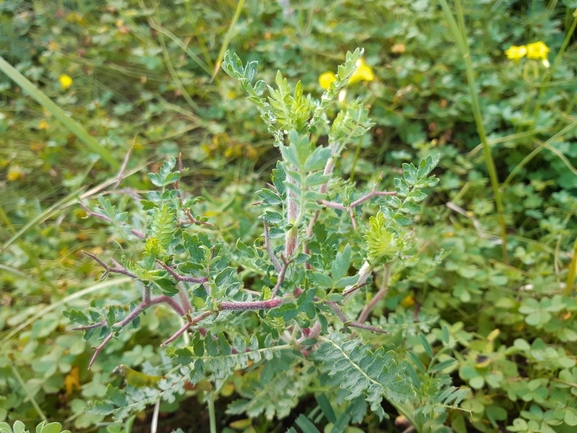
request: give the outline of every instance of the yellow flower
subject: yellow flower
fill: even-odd
[[[372,81],[375,77],[372,68],[365,63],[363,59],[359,59],[357,62],[357,67],[355,71],[350,77],[347,85],[350,85],[360,81]],[[331,72],[325,72],[319,76],[319,83],[322,88],[326,90],[328,89],[329,85],[337,80],[336,75]]]
[[[71,77],[65,74],[61,74],[63,75],[60,75],[59,80],[61,87],[61,88],[64,92],[66,90],[72,85],[73,81]]]
[[[544,65],[549,68],[548,55],[550,51],[546,44],[540,41],[526,45],[527,53],[527,58],[537,60],[542,60]]]
[[[508,59],[514,60],[518,60],[525,56],[527,53],[527,47],[525,46],[511,46],[508,50],[504,51]]]
[[[527,52],[527,56],[529,59],[542,60],[547,59],[547,54],[551,50],[541,41],[540,41],[526,45]]]
[[[325,72],[319,76],[319,83],[322,88],[326,90],[328,89],[329,85],[337,80],[337,79],[334,73],[330,72]]]
[[[16,180],[24,178],[24,173],[22,169],[18,166],[17,165],[13,165],[9,167],[8,172],[6,177],[8,181],[16,181]]]
[[[406,308],[409,308],[415,305],[415,300],[411,294],[410,294],[404,298],[401,302],[401,305]]]
[[[350,77],[348,83],[350,85],[360,81],[371,81],[375,79],[374,74],[372,68],[366,64],[362,58],[357,61],[357,68],[354,73]]]

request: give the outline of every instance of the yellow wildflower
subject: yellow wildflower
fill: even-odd
[[[526,45],[527,54],[527,58],[537,60],[542,60],[544,65],[549,68],[548,55],[550,51],[546,44],[540,41]]]
[[[527,52],[527,56],[529,59],[542,60],[547,58],[547,54],[551,50],[541,41],[540,41],[526,45]]]
[[[508,59],[514,60],[518,60],[525,56],[527,53],[527,47],[525,46],[511,46],[508,50],[504,51]]]
[[[6,178],[9,181],[15,181],[19,179],[23,179],[24,177],[24,173],[22,169],[18,166],[17,165],[13,165],[9,167],[8,172]]]
[[[371,81],[375,79],[374,74],[372,68],[366,64],[362,58],[357,61],[357,68],[354,73],[350,77],[348,83],[350,85],[360,81]]]
[[[59,80],[61,87],[61,88],[64,92],[66,90],[72,85],[73,81],[71,77],[65,74],[61,74],[63,75],[60,75]]]
[[[372,81],[375,77],[372,68],[365,63],[363,59],[359,59],[357,62],[357,67],[355,71],[350,77],[347,85],[350,85],[360,81]],[[319,76],[319,83],[322,88],[326,90],[328,89],[329,85],[337,80],[336,75],[331,72],[325,72]]]
[[[319,83],[322,88],[326,90],[327,90],[331,83],[335,82],[337,78],[335,74],[331,72],[325,72],[319,76]]]
[[[73,393],[74,389],[81,390],[81,386],[79,376],[79,366],[73,366],[70,371],[66,376],[64,381],[65,389],[65,393],[68,397]]]
[[[415,300],[411,294],[410,294],[404,298],[401,302],[401,305],[406,308],[409,308],[415,305]]]

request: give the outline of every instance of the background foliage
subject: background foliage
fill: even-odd
[[[361,45],[377,79],[352,86],[346,92],[362,98],[376,127],[342,155],[339,168],[361,186],[383,171],[385,187],[391,188],[401,162],[416,161],[431,153],[440,153],[439,181],[419,218],[416,238],[423,240],[419,257],[395,280],[370,320],[393,329],[413,316],[426,340],[400,326],[389,337],[374,336],[374,345],[417,354],[409,360],[414,371],[429,369],[432,357],[453,356],[458,362],[445,368],[455,384],[472,388],[462,405],[468,412],[451,411],[446,423],[455,431],[514,431],[569,432],[577,424],[576,303],[567,281],[576,234],[577,188],[576,95],[573,3],[531,1],[463,2],[463,14],[484,124],[499,177],[508,237],[509,262],[503,260],[498,218],[471,105],[464,64],[440,7],[434,1],[314,1],[298,2],[245,1],[236,20],[237,2],[223,0],[158,4],[149,1],[55,2],[6,0],[0,4],[0,55],[51,98],[111,152],[119,167],[131,148],[128,170],[137,172],[130,179],[140,189],[153,187],[145,172],[157,171],[164,157],[183,154],[184,165],[191,168],[180,183],[206,201],[198,208],[220,229],[223,240],[250,243],[258,236],[254,209],[247,207],[277,161],[272,138],[235,81],[218,70],[227,47],[245,61],[259,60],[259,76],[272,83],[278,69],[292,83],[301,79],[304,91],[320,97],[317,76],[343,62],[345,52]],[[0,128],[4,144],[0,149],[0,286],[2,290],[0,317],[0,421],[22,420],[30,427],[45,417],[75,431],[84,429],[122,431],[105,416],[85,411],[87,401],[105,398],[108,383],[121,384],[111,372],[121,363],[151,374],[168,360],[157,348],[179,325],[177,317],[161,307],[142,317],[139,328],[127,329],[107,347],[90,371],[86,368],[92,353],[81,334],[73,331],[64,310],[128,305],[137,299],[126,278],[115,277],[99,283],[101,268],[80,254],[81,249],[104,256],[131,247],[120,242],[113,227],[91,217],[76,202],[78,196],[88,201],[109,186],[117,189],[113,202],[121,211],[135,209],[130,194],[114,185],[117,172],[4,75],[0,74]],[[229,428],[284,431],[316,407],[329,411],[317,392],[297,403],[288,420],[270,419],[246,406],[218,417]],[[508,61],[503,53],[508,47],[542,40],[550,49],[551,72],[535,60]],[[176,403],[161,405],[166,427],[202,428],[205,418],[187,419]],[[222,400],[251,396],[251,373],[233,376],[222,390]],[[394,422],[368,418],[363,425],[366,431],[395,431]],[[187,390],[187,404],[202,406],[195,390]],[[251,422],[237,425],[240,411],[255,416]],[[379,275],[367,290],[367,299],[377,293]],[[128,424],[145,425],[145,412]],[[71,87],[61,85],[62,74],[72,77]],[[140,230],[144,221],[136,219],[130,224]]]

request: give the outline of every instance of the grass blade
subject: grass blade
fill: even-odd
[[[90,150],[96,153],[106,162],[112,167],[116,169],[120,169],[120,163],[115,159],[111,153],[86,131],[83,127],[70,117],[56,104],[31,82],[11,65],[2,57],[0,57],[0,70],[4,73],[34,99],[65,125],[65,127],[88,146]]]
[[[227,32],[219,53],[212,76],[211,81],[215,78],[219,70],[225,53],[231,40],[233,31],[236,24],[239,18],[244,4],[244,0],[239,0],[236,10]]]

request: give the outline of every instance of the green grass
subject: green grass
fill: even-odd
[[[344,104],[358,96],[368,107],[375,126],[367,137],[341,155],[337,167],[362,188],[383,173],[383,188],[392,188],[397,166],[440,152],[439,185],[433,190],[414,237],[420,255],[413,265],[399,270],[372,317],[376,324],[397,314],[418,317],[419,310],[440,319],[422,329],[436,353],[441,349],[442,324],[449,328],[456,365],[449,370],[455,382],[473,389],[462,405],[474,415],[451,411],[446,423],[453,431],[499,432],[514,424],[528,423],[539,409],[554,419],[556,405],[573,414],[577,409],[573,399],[577,332],[575,308],[577,152],[575,15],[561,3],[440,1],[441,9],[429,3],[399,0],[388,2],[292,2],[284,12],[278,2],[232,1],[166,3],[129,0],[122,7],[91,2],[3,2],[0,13],[0,109],[0,133],[7,137],[0,148],[0,339],[0,420],[61,421],[72,431],[106,431],[99,423],[110,420],[85,412],[86,402],[104,398],[105,384],[116,381],[111,372],[120,362],[141,369],[145,363],[162,364],[157,347],[177,320],[161,309],[145,316],[141,326],[122,335],[91,371],[85,370],[96,338],[85,344],[62,314],[63,307],[87,310],[91,298],[99,307],[109,303],[124,305],[138,298],[138,291],[126,290],[125,279],[94,283],[103,272],[79,252],[94,249],[106,260],[134,252],[104,221],[87,217],[79,202],[94,205],[100,192],[111,198],[119,211],[137,211],[132,192],[143,194],[152,186],[144,173],[157,170],[164,158],[181,154],[187,168],[182,181],[188,191],[205,199],[197,208],[215,223],[224,242],[241,237],[247,245],[260,238],[253,203],[275,164],[276,150],[266,127],[233,80],[219,69],[227,48],[245,61],[259,60],[258,76],[271,82],[279,68],[292,84],[301,79],[304,91],[319,96],[318,76],[343,61],[345,52],[361,45],[377,79],[348,87]],[[523,45],[542,40],[550,49],[548,70],[537,60],[509,61],[503,52],[511,45]],[[421,340],[401,328],[389,337],[373,337],[373,344],[424,354]],[[255,430],[285,431],[292,423],[262,418],[251,420]],[[367,418],[361,426],[368,431],[395,431],[392,422]],[[571,417],[543,427],[561,433],[575,428]],[[79,367],[80,389],[66,390],[72,367]],[[549,393],[521,400],[535,381]],[[367,300],[379,292],[380,274],[365,290]],[[74,78],[71,88],[62,91],[57,78],[64,73]],[[160,410],[178,415],[177,404]],[[140,228],[144,222],[137,218],[129,222]],[[299,406],[294,418],[308,411]],[[245,284],[263,284],[248,277]]]

